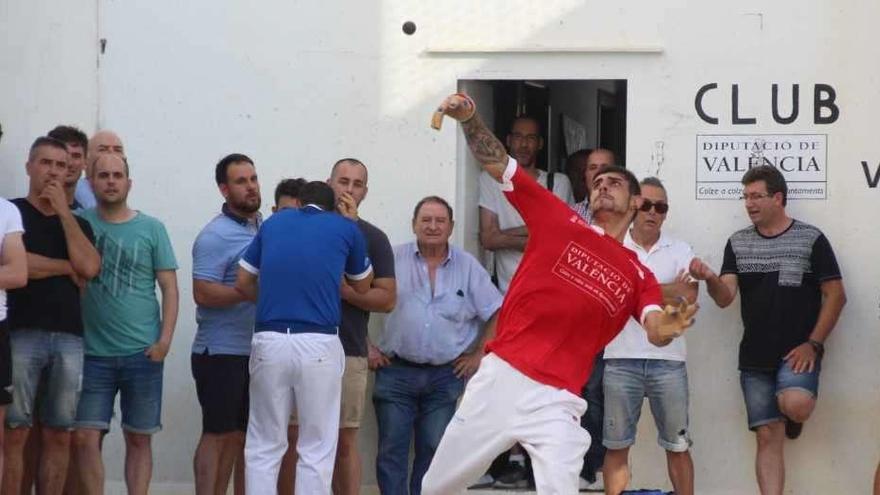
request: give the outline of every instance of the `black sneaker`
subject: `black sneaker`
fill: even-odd
[[[785,419],[785,434],[787,438],[792,439],[796,439],[801,435],[803,427],[803,423],[796,422],[787,417]]]
[[[509,489],[526,488],[529,486],[528,472],[525,466],[517,462],[510,462],[504,470],[497,476],[493,488],[500,488]]]

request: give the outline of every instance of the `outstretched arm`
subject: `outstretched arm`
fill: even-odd
[[[681,301],[681,298],[685,298],[690,304],[696,302],[698,294],[698,283],[690,277],[689,273],[685,269],[681,271],[673,282],[662,284],[661,288],[665,304],[676,304]]]
[[[735,274],[729,274],[718,275],[706,264],[698,258],[694,258],[689,267],[689,272],[692,277],[697,280],[702,280],[706,282],[708,293],[719,307],[724,308],[730,305],[735,299],[738,289],[738,280]]]
[[[435,128],[439,128],[439,122],[437,116],[442,119],[442,115],[448,115],[461,123],[469,148],[484,170],[497,181],[501,183],[503,173],[507,165],[509,157],[504,146],[486,126],[476,112],[475,104],[471,98],[462,94],[453,94],[446,98],[439,106],[432,124]]]

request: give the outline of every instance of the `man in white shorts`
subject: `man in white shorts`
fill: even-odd
[[[486,345],[487,354],[465,391],[460,407],[446,430],[422,485],[423,495],[459,493],[484,472],[496,455],[519,442],[531,455],[538,493],[577,494],[579,473],[591,438],[579,423],[587,405],[579,394],[589,375],[594,357],[622,328],[631,315],[644,324],[652,344],[667,345],[690,325],[697,307],[684,305],[662,311],[660,288],[650,271],[621,242],[640,201],[638,181],[627,169],[609,167],[599,172],[594,180],[591,201],[596,227],[587,225],[570,207],[525,173],[476,114],[474,102],[465,95],[451,95],[441,105],[437,113],[448,115],[461,122],[468,144],[485,171],[494,178],[525,221],[530,236],[520,266],[512,279],[500,312],[496,337]]]

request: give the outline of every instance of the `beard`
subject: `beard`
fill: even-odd
[[[254,199],[243,198],[239,200],[238,199],[234,200],[230,198],[229,202],[231,206],[235,209],[244,213],[250,214],[258,211],[261,205],[261,199],[258,195],[258,197]]]

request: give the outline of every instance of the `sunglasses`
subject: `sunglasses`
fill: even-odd
[[[669,207],[668,203],[662,202],[653,202],[644,198],[639,210],[645,212],[649,212],[653,207],[658,214],[664,214],[668,212]]]

